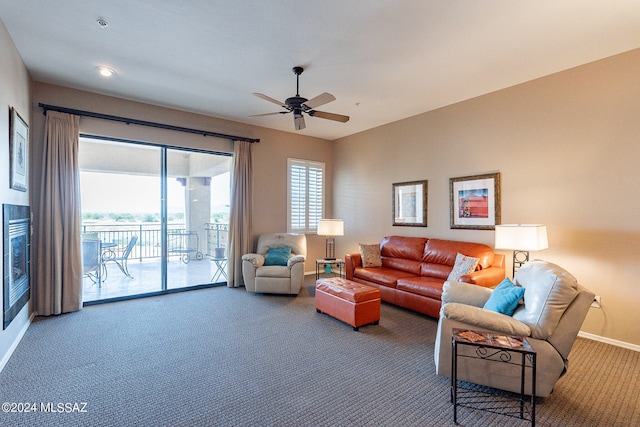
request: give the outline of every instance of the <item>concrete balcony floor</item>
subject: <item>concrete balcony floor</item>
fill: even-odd
[[[123,274],[114,262],[106,262],[107,273],[100,286],[87,277],[83,277],[83,298],[84,302],[98,301],[99,300],[124,297],[162,291],[161,284],[161,260],[153,258],[141,260],[130,259],[128,265],[132,279]],[[216,262],[205,257],[201,260],[194,259],[187,263],[182,262],[179,257],[169,257],[167,265],[167,286],[169,290],[211,283],[226,283],[227,279],[221,272]],[[226,265],[226,261],[222,262],[217,263]]]

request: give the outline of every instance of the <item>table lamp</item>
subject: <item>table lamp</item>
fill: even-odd
[[[518,269],[529,260],[529,251],[536,251],[548,248],[547,231],[545,225],[537,224],[505,224],[505,225],[495,225],[495,249],[513,250],[513,278]]]
[[[335,260],[335,241],[334,236],[344,236],[344,224],[343,220],[337,219],[320,219],[317,230],[317,234],[322,236],[326,236],[326,249],[325,260]]]

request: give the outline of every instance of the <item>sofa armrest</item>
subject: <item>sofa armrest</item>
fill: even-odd
[[[301,255],[295,255],[288,259],[287,264],[287,265],[290,269],[294,264],[300,263],[304,263],[305,259],[305,257]]]
[[[345,277],[349,280],[353,279],[354,273],[356,267],[362,267],[361,257],[360,253],[356,253],[352,254],[345,254]]]
[[[477,328],[483,330],[487,330],[517,336],[530,336],[531,330],[527,325],[509,316],[481,308],[469,305],[457,303],[450,303],[442,305],[440,316],[470,325],[470,328]]]
[[[255,268],[258,268],[264,265],[265,259],[263,255],[252,253],[248,254],[246,254],[242,256],[242,260],[245,261],[249,261],[253,264]]]
[[[478,286],[487,287],[494,287],[500,283],[506,277],[504,268],[501,268],[492,266],[488,268],[480,270],[475,271],[471,273],[460,276],[460,281],[470,283]]]
[[[242,264],[242,280],[244,284],[245,288],[248,292],[255,292],[255,286],[256,268],[252,261],[250,260],[243,259]]]
[[[456,281],[446,281],[443,285],[443,289],[441,297],[442,303],[443,305],[449,303],[459,303],[482,308],[489,298],[493,290],[468,283]]]
[[[304,282],[305,273],[304,268],[304,260],[295,262],[289,264],[291,280],[291,285],[290,294],[298,294]]]

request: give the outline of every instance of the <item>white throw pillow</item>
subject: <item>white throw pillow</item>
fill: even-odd
[[[447,279],[453,281],[459,281],[462,276],[474,272],[479,262],[479,258],[475,258],[464,255],[460,253],[457,253],[456,260],[453,268]]]

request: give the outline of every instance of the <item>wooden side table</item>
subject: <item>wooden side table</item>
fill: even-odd
[[[324,259],[316,259],[316,280],[318,280],[320,276],[322,270],[328,265],[332,266],[337,266],[339,269],[339,277],[343,278],[345,277],[344,266],[345,268],[345,263],[343,259],[336,259],[332,260]]]
[[[530,419],[532,427],[535,426],[535,398],[536,376],[536,352],[525,337],[512,336],[504,334],[498,334],[482,331],[475,331],[466,329],[452,328],[452,337],[451,400],[453,404],[454,423],[457,423],[457,410],[458,406],[491,412],[522,419]],[[521,366],[519,411],[513,413],[508,405],[492,405],[480,407],[473,404],[480,401],[476,398],[470,398],[468,402],[458,396],[457,372],[458,358],[464,358],[483,359],[489,363],[507,363]],[[528,406],[525,402],[525,380],[528,367],[531,373],[531,398]],[[474,347],[474,352],[467,352],[460,354],[457,349],[461,346]],[[478,395],[482,392],[470,392]],[[519,354],[521,357],[512,357]]]

